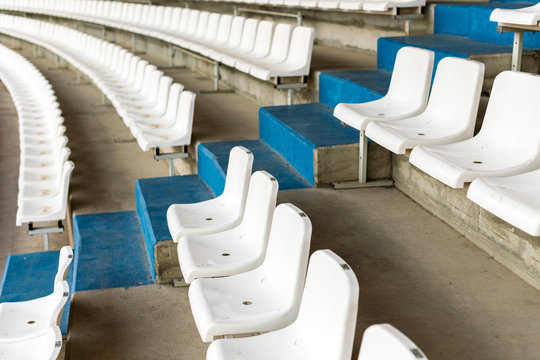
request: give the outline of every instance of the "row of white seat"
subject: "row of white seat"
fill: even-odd
[[[64,280],[73,257],[73,251],[68,245],[60,250],[59,256],[58,269],[53,282],[54,286],[52,293],[46,296],[26,301],[0,303],[0,359],[11,360],[15,359],[40,360],[53,360],[57,358],[62,346],[62,335],[58,326],[63,308],[69,296],[69,284]]]
[[[540,77],[533,74],[506,71],[499,74],[495,79],[481,129],[477,135],[473,136],[484,73],[484,65],[470,60],[448,57],[439,62],[430,93],[434,54],[426,49],[404,47],[398,52],[388,92],[384,97],[376,101],[358,104],[337,104],[333,114],[343,122],[358,129],[375,142],[397,154],[402,154],[411,149],[409,162],[438,180],[453,188],[463,188],[466,183],[472,182],[468,192],[469,198],[515,226],[535,236],[540,236],[540,188],[537,184],[540,167],[540,110],[537,99],[540,94]],[[491,180],[486,178],[501,178],[527,173],[514,178]]]
[[[202,55],[218,63],[227,65],[262,80],[275,80],[284,77],[300,77],[309,75],[314,35],[313,28],[301,26],[294,27],[283,23],[277,24],[271,21],[260,21],[243,17],[189,9],[100,0],[50,0],[42,1],[26,0],[20,1],[0,0],[0,8],[58,16],[102,25],[156,38]]]
[[[329,9],[334,10],[343,10],[347,11],[356,10],[356,11],[363,10],[363,11],[376,13],[386,12],[403,8],[414,8],[423,7],[427,4],[425,0],[225,0],[226,1],[256,5],[298,7],[304,8],[325,10]],[[218,1],[224,1],[222,0],[215,0]]]
[[[18,114],[19,129],[20,163],[18,184],[19,188],[17,204],[16,226],[20,226],[24,223],[30,223],[52,221],[59,221],[65,219],[70,179],[74,166],[73,162],[68,160],[70,150],[66,145],[68,140],[64,133],[63,118],[53,89],[48,81],[35,66],[22,56],[7,47],[0,45],[0,78],[10,93]]]
[[[262,335],[239,339],[225,339],[213,341],[208,350],[207,359],[237,359],[240,352],[243,359],[269,359],[284,358],[307,359],[347,359],[351,358],[357,312],[359,291],[357,279],[350,267],[338,256],[330,250],[320,250],[313,253],[308,264],[312,227],[307,215],[292,204],[281,204],[276,207],[278,184],[276,179],[264,171],[258,171],[252,174],[253,154],[247,149],[237,146],[230,153],[224,192],[215,199],[193,204],[174,204],[167,210],[167,219],[172,238],[177,242],[180,267],[185,281],[190,284],[189,299],[196,325],[203,341],[208,342],[219,336],[250,333],[270,332]],[[412,359],[425,358],[422,352],[408,339],[388,324],[373,326],[366,332],[359,359]]]
[[[195,96],[193,92],[183,91],[183,85],[176,83],[172,85],[173,79],[165,75],[153,65],[117,45],[66,27],[46,22],[8,15],[0,15],[0,32],[22,39],[45,48],[61,57],[88,76],[93,82],[111,102],[124,122],[130,129],[142,150],[146,151],[152,148],[190,145],[191,139]]]

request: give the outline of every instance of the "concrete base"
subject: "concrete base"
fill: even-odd
[[[168,241],[160,241],[154,246],[155,266],[155,272],[156,276],[155,280],[157,284],[168,284],[173,283],[173,280],[182,278],[182,274],[179,265],[177,250],[177,245],[174,241],[170,240]]]
[[[392,174],[396,187],[470,240],[535,288],[540,289],[540,238],[531,236],[516,228],[481,208],[466,197],[467,187],[463,189],[453,189],[441,183],[410,164],[407,156],[392,156],[393,169]]]

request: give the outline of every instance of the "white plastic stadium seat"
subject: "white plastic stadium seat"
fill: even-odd
[[[366,184],[367,154],[367,139],[365,135],[365,130],[370,121],[386,121],[397,120],[417,115],[424,111],[428,99],[434,60],[434,53],[429,50],[412,47],[403,47],[397,53],[388,92],[385,96],[377,100],[358,104],[340,103],[334,108],[334,116],[344,123],[360,131],[359,162],[359,183]]]
[[[238,225],[242,219],[248,191],[252,168],[253,160],[253,153],[246,148],[239,146],[231,148],[229,159],[224,189],[223,193],[217,197],[213,199],[198,203],[188,204],[175,204],[170,206],[167,211],[167,220],[168,226],[172,239],[177,243],[182,236],[194,234],[202,234],[213,233],[231,228]]]
[[[426,0],[371,0],[363,2],[362,9],[366,11],[374,11],[372,12],[381,11],[388,11],[389,9],[396,8],[422,7],[426,5]]]
[[[23,340],[38,336],[47,331],[47,329],[56,325],[58,317],[68,298],[69,294],[69,288],[66,281],[61,281],[54,284],[54,290],[51,294],[44,297],[27,301],[15,302],[8,302],[0,303],[0,343]]]
[[[397,154],[402,154],[417,145],[445,144],[467,139],[472,137],[476,121],[485,67],[483,63],[459,58],[447,57],[439,61],[427,107],[424,112],[414,117],[392,121],[371,121],[366,128],[366,136],[380,145]]]
[[[18,341],[0,343],[0,360],[56,360],[62,348],[62,335],[58,326],[54,326],[46,329],[46,331],[40,335],[29,339]]]
[[[358,282],[354,273],[344,261],[330,250],[320,250],[313,253],[310,259],[306,280],[298,316],[292,324],[284,328],[261,335],[251,337],[231,339],[217,339],[209,346],[206,360],[267,360],[284,359],[307,360],[342,360],[351,358],[357,314],[359,293]]]
[[[409,159],[412,164],[436,179],[453,188],[462,188],[468,182],[481,177],[500,177],[514,175],[540,168],[540,110],[538,103],[537,95],[540,91],[540,76],[513,71],[506,71],[501,73],[495,78],[491,94],[482,126],[478,134],[470,139],[446,145],[418,146],[413,149]]]
[[[479,178],[473,181],[470,186],[467,193],[467,197],[480,206],[490,212],[512,225],[524,231],[533,236],[540,236],[540,169],[522,174],[500,178]]]
[[[190,283],[196,278],[200,278],[226,276],[250,270],[260,265],[264,259],[278,191],[278,182],[274,177],[263,171],[257,171],[251,177],[243,219],[239,225],[231,229],[211,234],[197,235],[190,235],[180,238],[178,245],[178,252],[179,262],[185,282]]]
[[[307,267],[311,234],[311,223],[306,214],[291,204],[282,204],[276,210],[273,220],[265,260],[261,266],[251,271],[227,277],[195,279],[190,286],[188,295],[193,316],[200,335],[204,342],[212,341],[215,336],[278,330],[292,323],[297,316]]]
[[[534,26],[538,26],[540,19],[540,3],[535,5],[526,7],[518,9],[502,9],[500,8],[493,10],[490,16],[490,21],[495,21],[500,23],[511,24]]]
[[[366,329],[363,336],[358,360],[427,360],[426,355],[408,338],[402,333],[390,324],[375,324]]]

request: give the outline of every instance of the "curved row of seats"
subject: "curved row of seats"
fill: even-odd
[[[398,52],[389,90],[386,96],[376,101],[359,104],[337,104],[334,114],[339,120],[364,132],[366,136],[396,154],[402,154],[411,149],[409,162],[438,180],[453,188],[463,188],[466,183],[473,182],[469,190],[469,197],[482,206],[535,236],[540,236],[540,193],[535,183],[540,167],[540,110],[537,99],[540,95],[540,76],[525,73],[506,71],[499,74],[495,79],[480,132],[473,136],[484,72],[484,65],[474,61],[449,57],[443,59],[439,62],[430,93],[431,74],[433,66],[433,52],[424,49],[405,47]],[[515,178],[495,180],[481,179],[511,176],[531,172]],[[509,185],[518,191],[513,192],[504,188]],[[527,188],[518,189],[527,183]],[[494,195],[499,201],[491,200]]]
[[[68,160],[70,150],[66,145],[68,140],[64,133],[63,118],[54,92],[50,84],[37,68],[22,56],[7,47],[0,45],[0,78],[8,90],[17,109],[19,126],[20,162],[18,185],[19,189],[17,203],[18,207],[16,221],[17,226],[28,223],[65,220],[69,185],[74,164]]]
[[[183,85],[176,83],[172,85],[173,79],[165,75],[153,65],[117,45],[60,25],[14,16],[0,15],[0,31],[14,37],[22,39],[45,48],[61,57],[88,76],[101,91],[111,102],[124,122],[130,129],[142,150],[146,151],[152,148],[190,145],[196,94],[183,90]]]
[[[73,251],[68,245],[60,249],[58,269],[54,279],[53,293],[43,297],[26,301],[0,303],[0,359],[10,360],[17,359],[34,359],[53,360],[58,357],[62,344],[62,335],[58,326],[62,310],[69,296],[69,284],[64,280],[73,257]]]
[[[58,0],[38,1],[28,0],[22,1],[0,0],[0,8],[58,16],[102,25],[156,38],[202,55],[219,63],[224,64],[263,80],[268,80],[286,77],[300,77],[309,75],[314,35],[312,28],[258,20],[242,17],[196,10],[111,1],[89,0]]]
[[[342,259],[330,250],[320,250],[313,253],[308,261],[312,227],[308,216],[294,205],[286,203],[276,206],[278,184],[276,179],[264,171],[258,171],[252,174],[253,154],[247,149],[237,145],[230,153],[224,192],[214,199],[194,204],[173,204],[167,211],[168,226],[173,240],[178,243],[179,263],[186,282],[190,283],[189,300],[195,322],[203,341],[209,342],[218,336],[252,333],[269,332],[263,335],[239,339],[225,339],[213,341],[208,350],[207,359],[237,359],[240,353],[242,359],[347,359],[351,358],[359,295],[358,283],[353,271]],[[425,358],[422,352],[399,331],[387,324],[372,327],[366,331],[359,359],[412,359]]]

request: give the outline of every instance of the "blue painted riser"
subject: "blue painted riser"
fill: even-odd
[[[397,37],[379,38],[378,43],[377,63],[379,69],[390,71],[393,69],[396,55],[399,49],[405,46],[411,46],[428,49],[435,52],[435,61],[436,65],[443,57],[451,56],[463,58],[467,58],[473,55],[481,55],[506,53],[511,55],[513,46],[493,43],[483,42],[462,37],[444,34],[428,34],[426,35],[420,35],[405,37]],[[524,48],[525,51],[533,49]]]
[[[26,301],[46,296],[52,293],[54,288],[54,278],[57,272],[58,268],[59,251],[48,251],[50,252],[33,253],[8,256],[1,283],[0,284],[0,302],[11,302]],[[70,300],[73,293],[73,262],[68,272],[67,281],[70,287],[70,298],[66,303],[62,316],[61,323],[61,328],[62,334],[67,334],[70,306]]]
[[[215,196],[198,175],[189,175],[187,176],[180,176],[140,179],[136,181],[137,214],[140,220],[144,241],[145,253],[147,257],[147,262],[150,266],[151,277],[155,280],[154,253],[154,245],[159,241],[171,240],[166,219],[166,212],[169,206],[176,203],[192,203],[207,200]]]
[[[513,41],[513,33],[506,33],[501,35],[497,30],[497,23],[489,20],[491,12],[496,8],[519,8],[532,5],[531,3],[519,2],[511,3],[493,2],[488,4],[469,5],[449,4],[439,4],[435,6],[434,21],[434,32],[438,34],[445,34],[466,37],[470,39],[493,43],[510,45]],[[540,46],[540,34],[534,34],[531,32],[526,32],[524,38],[524,46],[530,48],[538,49]]]

